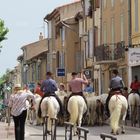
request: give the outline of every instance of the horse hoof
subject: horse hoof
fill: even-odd
[[[51,135],[51,131],[47,131],[47,134],[50,135]]]
[[[74,136],[77,136],[78,135],[78,131],[77,130],[74,134]]]
[[[125,134],[125,131],[120,132],[123,134]]]
[[[113,134],[113,131],[109,132],[112,134]]]

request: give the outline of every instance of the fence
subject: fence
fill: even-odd
[[[118,139],[114,136],[109,134],[103,133],[101,134],[100,135],[101,139],[104,140],[107,138],[111,139],[112,140],[116,140]]]

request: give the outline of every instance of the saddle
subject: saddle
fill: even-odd
[[[122,95],[122,92],[119,90],[113,90],[115,91],[111,91],[110,94],[110,98],[114,95]]]

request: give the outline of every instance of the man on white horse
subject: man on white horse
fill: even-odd
[[[112,72],[113,76],[110,82],[110,87],[109,85],[110,91],[106,100],[106,111],[108,118],[110,116],[108,106],[109,101],[111,97],[115,94],[122,94],[122,90],[124,87],[124,83],[121,77],[120,77],[117,69],[114,69]]]
[[[70,98],[71,97],[75,95],[79,95],[83,97],[85,101],[85,102],[87,106],[87,101],[84,95],[83,94],[83,86],[82,88],[83,84],[87,85],[88,83],[88,81],[85,75],[83,75],[83,78],[78,78],[77,75],[79,75],[75,72],[72,72],[71,76],[72,74],[72,78],[70,82],[69,83],[69,91],[70,91],[73,93],[68,97],[67,104]]]
[[[47,76],[46,80],[43,81],[41,87],[41,91],[45,92],[44,93],[44,95],[41,100],[39,105],[38,116],[41,117],[41,108],[40,108],[42,101],[45,97],[54,96],[57,100],[60,106],[60,113],[59,114],[63,116],[63,110],[61,101],[57,95],[56,96],[55,91],[57,91],[57,86],[56,81],[52,79],[52,73],[51,72],[47,72],[46,76]]]

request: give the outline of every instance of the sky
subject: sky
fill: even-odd
[[[8,38],[8,39],[2,42],[1,45],[4,46],[1,51],[0,56],[0,76],[2,76],[6,71],[8,69],[12,70],[18,64],[17,57],[22,54],[22,52],[21,47],[30,43],[38,41],[39,37],[39,33],[42,31],[46,38],[47,37],[47,33],[46,28],[47,30],[47,25],[43,22],[43,18],[57,7],[67,3],[73,2],[75,0],[0,0],[0,19],[4,20],[5,24],[5,25],[9,30],[9,31],[6,37]]]

